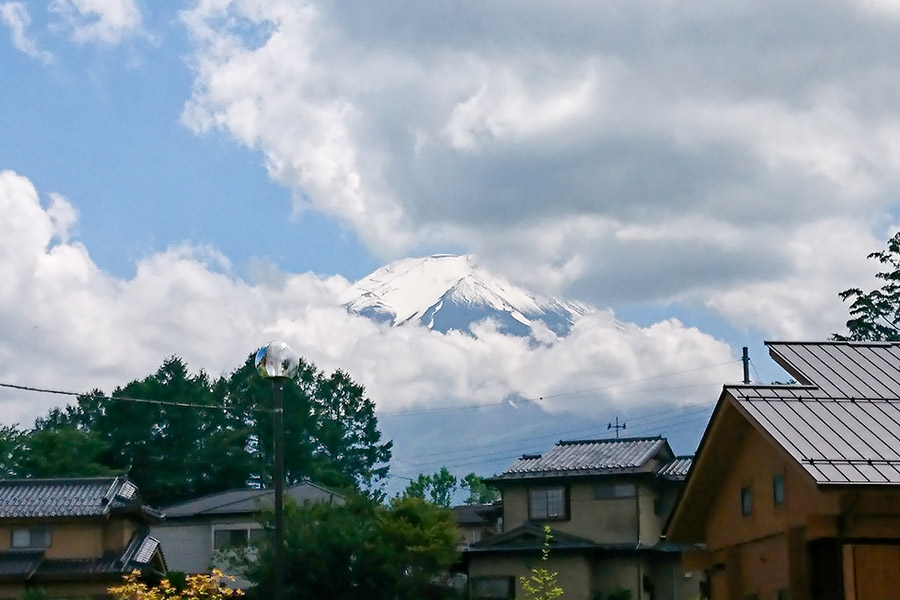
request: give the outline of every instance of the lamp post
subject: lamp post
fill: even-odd
[[[284,600],[284,585],[285,567],[283,491],[284,483],[283,421],[283,391],[284,381],[291,378],[297,370],[299,363],[297,355],[289,345],[280,341],[273,341],[258,350],[255,359],[256,369],[263,378],[271,379],[273,383],[274,458],[274,485],[275,535],[274,545],[276,580],[274,600]]]

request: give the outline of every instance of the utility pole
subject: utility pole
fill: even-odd
[[[623,430],[626,429],[626,423],[619,424],[619,420],[617,416],[616,419],[615,426],[611,423],[608,424],[608,430],[615,429],[616,435],[616,439],[619,439],[619,429]]]

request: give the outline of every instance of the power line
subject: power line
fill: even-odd
[[[475,460],[492,462],[509,461],[524,452],[528,453],[546,448],[548,440],[597,430],[597,426],[561,431],[530,438],[523,444],[521,439],[471,446],[456,451],[438,452],[416,455],[416,459],[443,457],[424,461],[408,462],[395,458],[402,466],[404,470],[423,470],[443,466],[451,468],[469,465]],[[707,413],[712,410],[716,402],[711,402],[686,408],[680,407],[648,414],[644,417],[656,417],[645,420],[633,417],[630,420],[637,426],[632,428],[633,432],[638,434],[658,431],[663,428],[669,431],[681,429],[694,422],[708,419]],[[512,449],[483,453],[485,449],[500,448],[514,445]]]
[[[615,387],[637,383],[694,372],[707,369],[716,368],[739,362],[741,360],[731,360],[721,363],[698,367],[675,372],[665,373],[634,380],[623,382],[610,384],[598,387],[578,391],[566,392],[550,395],[542,396],[538,398],[540,400],[551,399],[569,396],[580,395],[594,392]]]
[[[532,403],[540,407],[540,401],[577,396],[623,386],[709,369],[721,367],[740,362],[740,360],[731,360],[725,362],[693,368],[675,372],[665,373],[638,379],[608,384],[594,388],[534,397],[517,398],[512,402],[521,402]],[[471,410],[501,406],[510,404],[509,400],[491,403],[456,406],[448,406],[420,409],[402,410],[380,413],[379,418],[389,418]],[[720,384],[698,384],[687,386],[680,386],[664,388],[653,388],[618,392],[619,395],[648,393],[656,391],[666,391],[715,386]]]
[[[24,391],[43,393],[76,397],[80,397],[98,400],[107,400],[170,406],[186,408],[193,408],[213,410],[245,412],[272,412],[268,409],[249,409],[217,405],[201,404],[140,398],[121,396],[108,396],[99,394],[83,393],[20,385],[0,382],[0,387]]]

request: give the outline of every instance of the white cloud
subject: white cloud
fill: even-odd
[[[729,2],[602,5],[522,2],[511,12],[500,5],[468,7],[438,3],[416,8],[375,1],[362,8],[295,0],[203,0],[181,15],[194,41],[195,88],[182,118],[197,133],[219,128],[264,155],[272,178],[295,189],[299,209],[313,208],[339,217],[384,258],[446,247],[464,247],[514,279],[604,305],[619,302],[685,302],[714,308],[734,324],[780,334],[798,330],[822,338],[841,325],[833,294],[872,268],[861,259],[892,220],[900,193],[900,87],[900,68],[889,57],[900,51],[894,20],[873,18],[873,11],[893,11],[894,2],[868,2],[865,9],[850,0],[803,8],[771,0],[740,8]],[[862,237],[836,236],[828,249],[843,258],[868,247],[853,261],[818,265],[816,288],[827,300],[783,290],[810,275],[794,246],[805,243],[804,231],[818,230],[857,232]],[[758,309],[740,313],[734,300],[752,288]]]
[[[31,23],[31,18],[24,4],[20,2],[7,2],[0,5],[0,19],[11,31],[13,45],[20,51],[28,56],[46,64],[53,60],[52,54],[39,48],[35,40],[28,36],[27,31]]]
[[[95,42],[113,45],[141,31],[142,17],[140,10],[134,0],[53,0],[50,5],[50,9],[62,18],[67,28],[71,29],[72,39],[78,43]]]
[[[245,281],[233,274],[228,260],[212,248],[183,246],[143,258],[130,280],[111,277],[96,266],[84,246],[69,237],[76,211],[66,199],[54,194],[46,208],[33,184],[22,175],[0,171],[0,281],[0,323],[5,334],[0,342],[0,382],[76,391],[112,387],[151,373],[167,355],[180,355],[194,368],[217,374],[237,368],[252,350],[272,338],[283,338],[326,371],[342,368],[364,384],[382,411],[453,404],[493,404],[512,396],[548,399],[539,403],[548,410],[596,411],[612,402],[625,407],[647,400],[646,378],[721,364],[733,359],[727,344],[670,319],[645,328],[617,321],[610,312],[601,312],[578,321],[566,339],[547,338],[539,345],[500,333],[487,321],[476,328],[475,337],[456,333],[444,335],[416,326],[393,328],[347,313],[337,302],[337,296],[349,283],[342,278],[268,271],[256,281]],[[684,403],[698,397],[696,388],[678,391],[683,384],[710,386],[701,397],[708,402],[723,379],[738,371],[733,367],[706,369],[667,379],[667,403]],[[62,399],[0,390],[3,420],[25,423]],[[601,401],[583,402],[584,395],[570,392],[602,388]]]

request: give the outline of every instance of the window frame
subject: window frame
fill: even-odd
[[[592,486],[592,495],[594,500],[615,500],[632,499],[638,495],[637,484],[630,482],[610,482],[606,483],[599,483]]]
[[[503,575],[485,575],[472,577],[469,589],[470,596],[472,600],[514,600],[516,592],[515,577]],[[505,583],[507,588],[507,594],[504,596],[492,596],[478,595],[475,588],[477,583],[487,581],[500,582],[502,579]]]
[[[52,547],[52,530],[47,526],[33,526],[29,527],[15,527],[10,530],[10,548],[15,550],[26,549],[44,549]],[[22,531],[28,535],[28,539],[27,544],[16,543],[16,534],[18,531],[21,535]],[[46,536],[45,543],[36,543],[35,536]]]
[[[211,544],[213,553],[225,550],[239,549],[252,547],[257,540],[253,540],[254,534],[257,530],[264,531],[264,528],[248,524],[246,525],[220,525],[212,527],[211,536]],[[217,546],[217,537],[227,533],[229,537],[229,543],[221,546]],[[231,543],[234,537],[239,531],[242,536],[242,543],[238,544]]]
[[[777,508],[785,507],[786,499],[785,478],[783,473],[776,473],[772,478],[773,505]]]
[[[753,513],[753,500],[752,487],[749,485],[740,488],[740,508],[742,517],[751,517]]]
[[[526,499],[528,510],[528,519],[534,521],[565,521],[570,520],[570,501],[569,486],[565,485],[549,485],[545,486],[531,487],[527,489]],[[561,491],[562,514],[557,514],[551,515],[550,506],[550,492]],[[535,514],[533,498],[533,494],[539,493],[547,494],[544,499],[546,508],[546,515]]]

